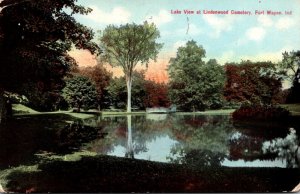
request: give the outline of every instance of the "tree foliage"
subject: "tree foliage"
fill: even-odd
[[[164,83],[158,83],[154,81],[150,80],[147,80],[145,84],[145,88],[146,94],[144,100],[144,106],[147,107],[168,107],[170,106],[170,102],[168,96],[168,85]]]
[[[76,63],[68,54],[73,45],[77,48],[84,49],[88,49],[94,53],[98,47],[92,42],[93,34],[92,30],[76,22],[72,15],[73,13],[88,14],[91,10],[75,4],[75,0],[32,0],[28,1],[4,0],[0,3],[1,8],[0,23],[1,38],[0,42],[1,64],[0,70],[1,74],[1,85],[7,89],[17,89],[20,83],[32,81],[33,82],[43,81],[45,84],[50,85],[56,82],[61,82],[61,78],[65,75],[69,67]],[[67,14],[65,10],[67,8],[71,9],[72,14]]]
[[[145,77],[145,71],[133,71],[132,98],[132,106],[139,109],[144,109],[148,107],[169,107],[169,102],[167,94],[167,85],[162,83],[157,83],[151,80],[147,80]],[[126,91],[125,76],[118,78],[112,79],[109,85],[106,89],[107,89],[108,97],[106,98],[110,101],[109,103],[116,108],[126,108],[126,97],[127,93]]]
[[[127,93],[125,81],[125,77],[124,76],[122,77],[116,77],[112,79],[106,89],[107,91],[108,96],[107,100],[108,100],[107,104],[108,104],[114,108],[118,108],[125,109],[126,105]]]
[[[105,102],[106,94],[107,96],[106,88],[109,84],[112,78],[112,73],[106,70],[106,68],[102,65],[104,64],[99,64],[93,67],[88,67],[82,68],[79,70],[79,74],[84,76],[90,78],[95,85],[97,92],[97,98],[98,104],[100,107],[104,107],[106,106]]]
[[[108,63],[114,66],[119,66],[122,68],[125,75],[127,86],[127,112],[131,112],[131,94],[132,78],[133,72],[137,64],[139,63],[148,65],[150,60],[155,60],[160,49],[163,45],[156,42],[160,35],[158,30],[154,24],[149,24],[146,22],[141,25],[134,24],[136,23],[123,25],[118,26],[110,25],[106,27],[102,34],[101,41],[104,52],[104,57]]]
[[[67,80],[66,85],[62,91],[62,95],[72,108],[77,108],[77,109],[79,113],[81,108],[87,109],[92,108],[96,108],[97,106],[97,92],[95,86],[89,79],[89,78],[81,76],[76,76]]]
[[[108,87],[106,88],[108,92],[110,104],[116,108],[125,108],[126,106],[127,95],[126,80],[125,76],[123,76],[118,78],[114,78],[110,83]],[[144,99],[146,95],[145,84],[146,83],[145,76],[145,72],[143,71],[137,72],[139,71],[134,71],[133,73],[133,77],[132,79],[134,80],[132,86],[132,106],[140,109],[144,109],[145,108],[144,103]]]
[[[171,59],[168,70],[170,81],[169,95],[171,102],[177,105],[181,109],[189,111],[192,110],[203,110],[206,108],[216,108],[221,106],[222,102],[222,91],[224,83],[224,72],[223,68],[219,65],[215,59],[211,59],[206,63],[203,59],[205,56],[205,51],[202,46],[198,46],[195,41],[188,41],[185,46],[178,48],[177,54],[175,58]]]
[[[60,93],[60,89],[55,90],[53,87],[49,92],[49,89],[42,83],[44,82],[40,82],[34,83],[30,82],[28,83],[24,83],[19,91],[19,92],[23,94],[28,98],[28,102],[27,105],[35,110],[40,111],[55,111],[59,109],[63,109],[68,107],[62,107],[60,103],[61,102],[63,102],[63,98]]]
[[[229,63],[225,65],[226,78],[227,78],[225,86],[224,93],[225,98],[229,101],[243,102],[247,102],[258,105],[265,104],[272,104],[276,102],[276,97],[281,91],[282,84],[281,83],[281,78],[277,76],[275,66],[272,62],[259,62],[243,61],[239,64],[235,63]]]
[[[300,102],[300,51],[293,51],[289,53],[285,52],[283,53],[283,57],[282,61],[279,65],[279,66],[281,70],[289,80],[292,84],[292,87],[290,88],[290,92],[287,98],[287,102],[291,103],[295,103]]]
[[[284,52],[283,54],[283,58],[281,62],[281,63],[278,64],[279,68],[283,73],[289,80],[292,83],[297,77],[297,74],[299,77],[300,71],[299,73],[300,65],[300,51],[293,51],[289,53],[288,52]],[[299,79],[300,79],[300,77],[297,78]]]
[[[77,49],[87,49],[94,53],[100,48],[94,43],[92,43],[93,34],[92,30],[80,24],[74,19],[73,14],[88,14],[92,10],[76,4],[76,0],[26,0],[22,1],[16,0],[3,0],[0,4],[1,11],[0,16],[0,58],[1,62],[0,71],[0,90],[20,92],[23,83],[43,83],[46,90],[56,90],[62,88],[64,84],[62,79],[66,74],[71,66],[77,65],[75,61],[68,53],[74,45]]]

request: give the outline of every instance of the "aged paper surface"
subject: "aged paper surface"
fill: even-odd
[[[90,8],[87,12],[67,1],[47,0],[0,0],[0,192],[81,192],[85,193],[108,192],[278,192],[299,191],[300,139],[299,109],[300,57],[300,0],[80,0],[72,2]]]

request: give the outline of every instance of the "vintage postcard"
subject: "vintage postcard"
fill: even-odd
[[[300,185],[300,0],[76,0],[0,0],[0,193],[20,192],[29,193],[90,193],[113,192],[127,193],[137,192],[142,193],[263,192],[299,192]]]

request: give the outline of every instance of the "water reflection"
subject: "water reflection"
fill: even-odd
[[[81,120],[77,120],[72,117],[65,115],[55,115],[53,114],[49,115],[24,116],[20,116],[6,122],[0,124],[0,168],[5,168],[9,166],[16,166],[33,163],[38,160],[37,154],[57,154],[59,155],[71,153],[82,148],[83,144],[102,137],[101,131],[101,127],[94,128],[96,127],[85,126]]]
[[[127,115],[127,147],[125,157],[130,158],[132,158],[133,160],[134,156],[133,142],[132,139],[132,117],[131,115]]]
[[[124,116],[103,116],[77,121],[65,116],[39,116],[23,117],[11,123],[0,126],[0,166],[19,165],[34,160],[35,155],[41,151],[63,154],[74,151],[87,150],[101,154],[163,162],[186,164],[197,167],[218,166],[243,166],[296,167],[296,148],[299,143],[299,138],[295,132],[285,140],[289,126],[275,126],[266,130],[262,127],[253,127],[249,125],[237,125],[231,122],[230,117],[225,115],[171,115],[167,114],[159,115],[152,114],[139,116],[130,115]],[[263,150],[263,144],[266,148],[267,142],[274,147]],[[289,142],[287,144],[281,142]]]
[[[175,125],[172,126],[172,130],[175,137],[180,141],[177,145],[173,147],[169,158],[171,162],[179,163],[188,164],[192,166],[220,166],[222,161],[224,160],[225,156],[229,154],[229,148],[228,139],[233,132],[233,130],[227,116],[198,116],[194,115],[191,117],[184,116],[183,118],[176,118]]]
[[[144,116],[136,116],[128,115],[124,117],[103,117],[102,120],[105,124],[104,131],[108,132],[108,136],[105,138],[96,140],[90,143],[87,147],[90,151],[95,151],[100,154],[104,154],[125,157],[148,160],[157,161],[167,162],[166,157],[170,152],[171,148],[177,141],[170,138],[171,134],[168,127],[170,121],[166,120],[161,120],[155,121]]]
[[[97,146],[101,145],[110,149],[96,148],[90,143],[90,149],[97,150],[99,154],[105,154],[132,158],[149,160],[163,162],[168,162],[184,164],[188,164],[192,166],[235,166],[286,167],[288,158],[279,159],[276,153],[264,153],[262,150],[263,143],[268,140],[274,138],[274,132],[269,132],[272,134],[266,134],[267,139],[255,130],[253,134],[249,131],[249,127],[244,128],[240,126],[237,129],[233,124],[228,116],[222,115],[205,116],[203,115],[181,115],[147,116],[137,116],[127,115],[126,117],[110,118],[106,117],[101,121],[106,123],[105,128],[109,135],[102,140],[98,140]],[[268,133],[267,130],[262,133]]]

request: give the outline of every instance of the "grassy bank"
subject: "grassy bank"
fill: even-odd
[[[42,164],[27,167],[23,166],[0,172],[0,176],[5,190],[13,192],[23,192],[30,191],[47,193],[45,192],[274,192],[291,191],[298,183],[299,179],[299,170],[295,169],[265,168],[229,168],[225,167],[219,168],[204,168],[194,169],[184,165],[170,164],[106,156],[83,156],[79,159],[68,161],[60,158],[46,160]]]
[[[292,115],[299,116],[300,116],[300,105],[299,103],[297,104],[285,104],[279,105],[283,108],[285,108],[290,111]]]

